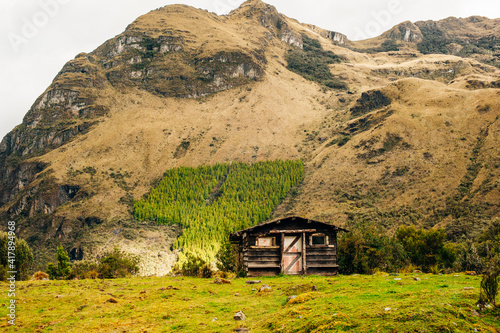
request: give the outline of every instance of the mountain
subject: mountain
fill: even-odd
[[[88,54],[83,53],[68,62],[24,117],[23,122],[4,137],[0,145],[0,213],[3,220],[17,220],[18,235],[28,240],[40,265],[55,257],[55,246],[63,243],[73,259],[91,258],[116,246],[141,256],[144,274],[164,274],[176,260],[171,248],[181,231],[179,227],[136,221],[132,216],[133,201],[144,197],[170,168],[221,163],[303,159],[306,176],[296,195],[288,197],[274,212],[275,216],[294,214],[346,226],[370,223],[390,231],[402,223],[445,228],[450,238],[471,237],[481,232],[490,221],[499,217],[500,70],[496,67],[500,21],[477,17],[400,24],[376,39],[352,43],[346,36],[292,20],[259,0],[249,0],[225,17],[183,5],[166,6],[140,17],[123,32]]]
[[[349,43],[355,48],[359,46],[359,50],[370,51],[390,51],[407,48],[426,54],[445,54],[473,58],[481,62],[495,66],[500,68],[500,19],[492,19],[476,16],[465,18],[450,17],[439,21],[421,21],[413,23],[408,21],[394,27],[380,36],[369,40]]]

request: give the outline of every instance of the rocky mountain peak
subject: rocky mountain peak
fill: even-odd
[[[418,42],[422,40],[422,34],[419,28],[413,23],[409,21],[406,21],[395,26],[387,32],[383,34],[383,37],[390,39],[406,42]]]

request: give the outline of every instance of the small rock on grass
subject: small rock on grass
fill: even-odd
[[[297,297],[296,295],[292,295],[288,297],[287,296],[286,303],[287,303],[291,300]]]
[[[389,307],[387,307],[383,310],[387,312],[391,310],[391,308]]]
[[[247,281],[244,283],[249,284],[255,284],[262,283],[262,281],[260,280],[251,280]]]
[[[414,280],[417,281],[421,281],[421,279],[417,277],[414,277]]]
[[[318,286],[314,285],[311,290],[314,291],[318,291],[317,287]]]
[[[272,290],[272,288],[265,284],[264,284],[259,288],[259,292],[271,292]]]
[[[241,321],[246,319],[246,318],[245,314],[241,311],[237,312],[234,316],[234,320]]]
[[[235,329],[235,332],[244,333],[248,333],[249,331],[249,329],[247,328],[239,328]]]
[[[463,290],[472,290],[475,288],[473,287],[464,287]]]
[[[214,284],[231,284],[231,281],[223,278],[217,278],[214,280]]]

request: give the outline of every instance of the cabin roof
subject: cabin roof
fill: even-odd
[[[271,221],[265,222],[255,226],[248,228],[235,232],[231,236],[231,238],[238,238],[242,236],[246,232],[258,231],[259,229],[271,226],[273,224],[279,225],[282,222],[289,222],[298,220],[300,222],[311,224],[311,223],[317,226],[321,226],[321,227],[330,229],[336,231],[340,231],[349,232],[348,230],[338,227],[332,224],[327,223],[313,220],[296,216],[289,216],[287,217],[283,217],[275,219]]]

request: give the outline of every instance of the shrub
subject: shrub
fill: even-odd
[[[139,270],[138,263],[139,265],[139,258],[135,256],[125,253],[115,247],[111,252],[105,254],[100,260],[98,268],[100,276],[103,278],[115,278],[126,277],[137,274]]]
[[[480,256],[478,252],[477,246],[470,240],[466,241],[466,242],[456,245],[457,259],[455,265],[455,270],[460,271],[473,271],[480,272],[482,269],[482,261]]]
[[[46,272],[52,280],[57,279],[66,279],[70,277],[71,271],[71,265],[70,260],[68,254],[64,249],[61,244],[57,249],[57,264],[49,263],[47,266]]]
[[[235,273],[242,276],[242,266],[239,257],[238,245],[230,242],[229,238],[226,238],[225,242],[222,244],[220,249],[216,256],[216,261],[217,259],[216,265],[219,270],[223,272],[230,272]]]
[[[214,274],[210,264],[206,259],[201,258],[201,257],[191,253],[187,253],[186,258],[182,265],[178,262],[173,269],[173,273],[177,274],[181,274],[184,276],[195,276],[203,278],[211,278]]]
[[[316,82],[324,86],[334,89],[347,89],[346,83],[337,78],[332,74],[328,65],[340,62],[342,58],[330,51],[325,51],[318,40],[309,38],[307,35],[302,35],[303,41],[303,49],[297,48],[293,48],[288,52],[287,57],[288,64],[287,68],[292,71],[302,76],[308,80]]]
[[[32,279],[38,281],[43,280],[47,280],[49,279],[49,275],[46,273],[41,271],[37,271],[33,276]]]
[[[7,271],[17,271],[17,280],[26,280],[30,277],[33,264],[33,255],[32,251],[27,243],[24,239],[21,239],[4,232],[0,232],[0,280],[4,281],[7,277]],[[15,250],[15,261],[14,263],[15,269],[10,269],[9,266],[13,262],[9,262],[9,247],[13,247],[8,242],[14,242]]]
[[[373,230],[366,229],[362,231],[358,230],[345,234],[339,239],[338,248],[339,271],[343,274],[352,274],[356,273],[365,274],[371,274],[376,269],[382,270],[388,272],[399,271],[408,264],[408,258],[402,246],[393,238],[379,234]]]
[[[88,271],[87,277],[91,279],[96,279],[100,276],[99,275],[98,271],[94,270],[93,270],[89,272]]]
[[[100,262],[95,261],[91,261],[86,260],[82,261],[78,261],[73,263],[71,278],[85,279],[90,278],[94,279],[98,277],[99,263]]]
[[[443,273],[444,270],[442,268],[439,264],[434,264],[436,265],[433,265],[428,268],[429,272],[436,275],[442,273]]]
[[[496,303],[496,298],[498,294],[499,285],[500,279],[500,269],[497,265],[497,267],[491,268],[484,274],[481,282],[481,286],[480,297],[478,303],[479,306],[483,306],[487,303],[490,303],[496,307],[499,307]]]
[[[421,229],[417,230],[414,226],[407,227],[403,226],[397,230],[396,235],[397,240],[402,244],[412,263],[422,268],[423,271],[429,272],[434,265],[441,265],[445,267],[451,267],[456,259],[456,256],[451,247],[445,246],[446,235],[444,230],[425,230]]]

